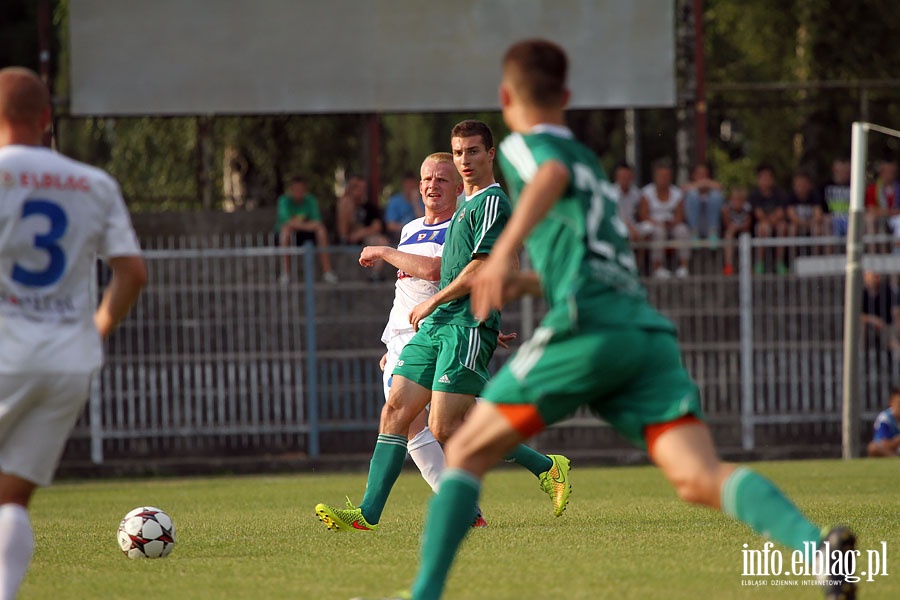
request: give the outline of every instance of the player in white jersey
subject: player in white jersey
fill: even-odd
[[[439,291],[441,258],[445,234],[456,208],[457,197],[462,191],[462,181],[449,153],[436,153],[426,157],[421,167],[420,191],[425,205],[426,215],[403,226],[399,245],[396,249],[386,246],[369,246],[363,249],[359,262],[366,267],[372,267],[377,260],[383,260],[398,268],[394,301],[387,324],[382,335],[387,351],[381,360],[385,399],[389,397],[391,374],[401,351],[415,333],[409,315],[415,307]],[[410,426],[407,449],[425,480],[435,491],[444,462],[443,450],[426,424],[427,418],[423,411]]]
[[[27,509],[35,487],[49,485],[67,438],[87,398],[91,373],[102,364],[102,340],[128,312],[146,281],[146,268],[117,183],[108,174],[41,147],[42,135],[50,123],[50,99],[46,87],[32,71],[20,68],[0,69],[0,599],[14,598],[27,570],[35,544]],[[108,262],[113,276],[98,307],[90,289],[97,255]]]

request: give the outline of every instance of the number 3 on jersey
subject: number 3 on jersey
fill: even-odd
[[[49,260],[45,270],[30,270],[17,263],[13,268],[12,279],[20,284],[31,287],[43,287],[51,285],[58,281],[64,272],[66,264],[66,257],[62,247],[55,243],[65,234],[68,224],[67,215],[59,205],[47,200],[34,199],[26,201],[23,205],[21,219],[45,217],[51,225],[48,232],[34,235],[33,244],[35,248],[48,254]]]

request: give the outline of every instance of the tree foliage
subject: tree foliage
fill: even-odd
[[[896,51],[896,2],[889,0],[798,0],[788,3],[771,0],[740,2],[733,0],[707,0],[705,16],[706,29],[705,52],[709,84],[746,82],[775,82],[800,83],[894,79],[900,68],[900,52]],[[850,155],[850,123],[863,117],[862,111],[867,109],[869,121],[897,124],[900,81],[896,79],[893,88],[873,87],[863,97],[859,87],[825,87],[776,91],[722,91],[710,94],[710,122],[714,143],[710,153],[720,169],[735,178],[752,181],[751,168],[760,161],[774,164],[784,183],[792,170],[802,166],[825,178],[830,172],[828,166],[833,158]],[[882,156],[896,144],[888,139],[874,142],[872,156]],[[716,135],[726,128],[732,136]]]

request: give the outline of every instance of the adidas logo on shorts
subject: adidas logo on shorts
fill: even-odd
[[[439,378],[438,382],[441,383],[447,384],[451,383],[449,377],[445,374]]]

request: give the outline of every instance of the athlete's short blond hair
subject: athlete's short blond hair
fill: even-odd
[[[426,157],[423,162],[423,165],[428,162],[441,163],[449,163],[453,168],[452,170],[455,175],[455,182],[461,182],[462,178],[455,166],[452,154],[445,152],[437,152]]]

